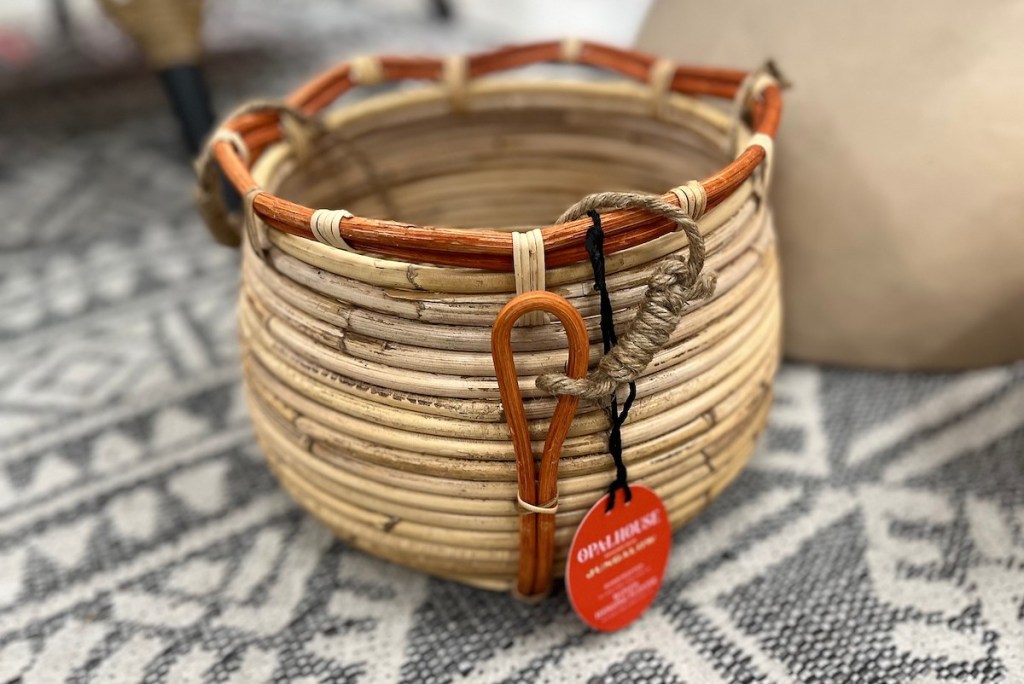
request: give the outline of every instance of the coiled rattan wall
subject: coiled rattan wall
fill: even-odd
[[[513,588],[520,550],[516,465],[490,353],[491,326],[502,307],[516,294],[516,278],[506,252],[445,241],[468,226],[502,246],[511,232],[546,226],[583,195],[608,190],[659,194],[688,180],[714,177],[735,155],[749,166],[719,192],[706,192],[710,209],[697,221],[708,252],[704,270],[718,275],[713,297],[690,305],[667,343],[637,381],[638,397],[621,435],[631,481],[649,485],[663,497],[674,527],[692,519],[732,480],[749,458],[766,419],[779,352],[780,301],[773,232],[765,201],[767,149],[750,144],[748,121],[671,85],[652,95],[651,85],[622,79],[594,81],[477,79],[463,72],[463,80],[377,95],[323,114],[314,133],[298,125],[275,126],[275,139],[260,143],[259,127],[227,126],[240,137],[217,139],[217,158],[246,200],[240,319],[245,384],[258,439],[276,476],[295,499],[343,539],[371,553],[440,576],[491,589]],[[687,253],[687,237],[662,218],[631,209],[607,213],[607,281],[619,330],[627,329],[656,264],[670,255]],[[558,575],[574,530],[588,508],[605,493],[615,474],[607,450],[608,416],[600,406],[583,401],[574,420],[559,460],[554,569]],[[564,370],[566,341],[560,323],[543,318],[515,329],[512,341],[531,436],[538,454],[556,400],[535,387],[535,376]],[[568,228],[554,228],[545,276],[545,288],[566,298],[582,315],[591,338],[591,364],[601,358],[599,309],[590,266]],[[309,216],[281,206],[345,207],[335,232],[341,247],[310,240]],[[740,110],[765,117],[765,82],[741,95]],[[733,72],[722,72],[722,97],[752,83]],[[358,231],[380,218],[385,228],[378,244],[369,244]],[[576,60],[609,48],[573,43],[569,49]],[[252,169],[243,180],[231,166],[248,155]],[[557,58],[566,57],[566,45],[550,44]],[[565,224],[578,233],[585,220]]]

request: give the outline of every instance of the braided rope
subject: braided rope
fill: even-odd
[[[537,378],[536,387],[552,395],[574,395],[594,401],[607,401],[619,386],[635,381],[651,362],[655,354],[664,347],[683,314],[688,302],[709,298],[715,291],[716,275],[702,273],[705,257],[704,240],[696,223],[687,212],[655,195],[608,192],[587,196],[564,213],[557,222],[562,223],[576,219],[591,211],[614,209],[640,209],[669,218],[686,234],[689,242],[688,257],[671,255],[660,262],[654,270],[636,316],[614,347],[602,357],[597,367],[582,379],[574,379],[560,373],[544,374]]]

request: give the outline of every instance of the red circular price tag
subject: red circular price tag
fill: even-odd
[[[653,601],[662,583],[671,545],[671,529],[665,508],[659,496],[651,488],[631,484],[632,500],[624,503],[624,495],[618,493],[614,509],[606,512],[608,494],[601,498],[588,512],[576,532],[571,545],[565,575],[567,592],[574,609],[584,622],[600,631],[613,631],[623,628],[641,615]]]

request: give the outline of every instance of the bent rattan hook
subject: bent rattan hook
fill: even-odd
[[[518,481],[518,495],[522,510],[520,521],[520,553],[517,584],[518,595],[525,596],[543,595],[549,591],[553,576],[555,515],[558,493],[558,462],[562,445],[574,418],[579,398],[571,395],[559,396],[545,441],[539,468],[539,478],[536,471],[529,432],[511,345],[511,336],[515,322],[522,316],[532,311],[545,311],[557,317],[565,328],[569,343],[566,373],[571,378],[585,378],[589,363],[589,339],[586,327],[580,313],[564,298],[546,291],[530,291],[516,297],[503,307],[496,318],[491,335],[492,356],[504,411],[515,451]]]

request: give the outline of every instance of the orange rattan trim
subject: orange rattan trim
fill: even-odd
[[[354,250],[418,262],[506,271],[513,271],[512,240],[510,232],[487,229],[457,229],[417,225],[356,216],[342,222],[341,235]],[[283,137],[277,113],[243,115],[224,122],[224,128],[239,133],[251,153],[249,165],[243,162],[232,144],[222,140],[214,143],[213,154],[230,183],[243,197],[257,186],[249,169],[265,148]],[[472,78],[542,62],[560,62],[561,41],[551,41],[503,48],[467,57],[467,77]],[[619,210],[603,216],[607,254],[635,246],[675,230],[672,222],[652,218],[640,210]],[[678,67],[669,82],[672,92],[727,98],[734,97],[747,72],[703,67]],[[656,58],[641,52],[584,41],[577,63],[606,69],[646,83]],[[323,73],[288,96],[285,102],[312,116],[353,87],[347,62]],[[268,226],[313,241],[310,222],[314,210],[263,191],[254,197],[253,210]],[[707,194],[707,208],[715,206],[748,179],[765,157],[764,148],[753,144],[719,172],[700,181]],[[542,228],[548,269],[586,259],[582,241],[591,221],[586,218]],[[386,56],[379,58],[384,81],[416,79],[442,81],[444,58]],[[775,84],[762,91],[761,100],[752,107],[753,132],[775,137],[781,112],[781,92]],[[678,206],[678,198],[669,191],[661,197]]]

